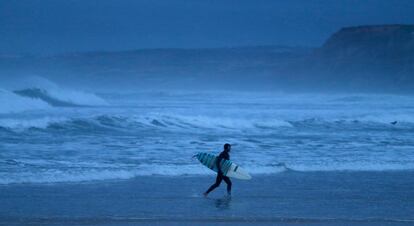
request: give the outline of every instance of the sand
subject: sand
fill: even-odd
[[[233,180],[233,194],[231,198],[226,197],[225,184],[223,184],[206,198],[201,195],[214,181],[214,175],[206,176],[148,176],[125,180],[104,181],[77,183],[47,184],[16,184],[0,186],[0,225],[7,225],[414,225],[414,172],[406,171],[388,172],[287,172],[271,175],[255,175],[251,181]]]

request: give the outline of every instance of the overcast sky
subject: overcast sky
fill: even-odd
[[[371,24],[393,24],[397,23],[414,24],[414,1],[410,0],[290,0],[282,1],[268,0],[104,0],[0,0],[0,53],[55,53],[102,50],[123,50],[145,48],[186,48],[260,45],[319,46],[334,32],[341,27]]]

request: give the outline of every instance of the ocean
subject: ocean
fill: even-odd
[[[54,88],[48,89],[27,89],[17,92],[0,89],[0,185],[33,183],[42,184],[115,180],[154,175],[169,176],[192,175],[212,175],[211,171],[191,157],[198,152],[220,153],[224,143],[232,144],[231,159],[254,175],[275,174],[291,171],[299,172],[334,171],[414,171],[414,97],[398,95],[348,94],[293,94],[262,92],[187,92],[181,91],[112,92],[96,93]]]

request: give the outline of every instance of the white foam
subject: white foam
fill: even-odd
[[[10,129],[21,129],[36,128],[43,129],[47,128],[50,124],[62,122],[68,120],[65,118],[57,118],[43,117],[45,118],[27,119],[10,119],[12,118],[6,119],[0,119],[0,127],[2,127]]]
[[[22,97],[17,95],[12,92],[6,90],[0,89],[0,112],[1,114],[16,113],[33,110],[45,110],[50,109],[50,106],[45,102],[41,100]]]
[[[0,172],[0,184],[31,183],[55,183],[78,182],[98,181],[109,180],[123,180],[141,176],[149,176],[153,175],[168,176],[175,176],[188,175],[192,176],[201,175],[216,175],[214,172],[199,164],[184,165],[168,164],[146,164],[138,165],[132,168],[125,168],[115,169],[118,167],[105,168],[99,167],[90,168],[90,164],[87,164],[83,167],[63,170],[57,169],[47,169],[37,170],[33,172]],[[382,171],[405,170],[414,170],[413,165],[383,164],[363,163],[359,164],[354,164],[300,165],[277,165],[273,166],[269,165],[241,165],[252,175],[275,174],[282,173],[288,170],[303,172],[332,171]],[[35,165],[39,163],[35,161]],[[53,164],[48,162],[45,166],[48,164]]]
[[[99,181],[105,180],[126,179],[130,179],[139,176],[161,175],[166,176],[193,175],[201,175],[211,173],[215,173],[202,166],[198,165],[179,166],[172,164],[145,164],[136,166],[132,169],[116,169],[114,165],[109,169],[105,169],[101,167],[95,168],[84,168],[84,169],[75,167],[72,169],[66,170],[54,169],[50,169],[39,171],[37,170],[33,172],[0,172],[0,184],[27,183],[51,183],[74,182]],[[26,160],[25,164],[31,162]],[[52,164],[51,162],[47,162],[48,165]],[[43,162],[41,165],[46,166]],[[39,163],[37,160],[35,165]],[[90,163],[86,165],[90,167]]]
[[[85,92],[83,91],[77,91],[66,89],[61,88],[57,89],[51,89],[46,91],[53,97],[59,100],[60,100],[80,105],[98,106],[107,105],[108,105],[106,101],[94,94]]]
[[[334,163],[314,164],[310,164],[312,163],[306,165],[302,164],[296,164],[288,165],[289,169],[297,171],[305,172],[326,171],[387,171],[410,170],[414,170],[414,166],[411,164],[392,163],[386,162],[382,163],[368,162],[356,162],[352,163]]]
[[[30,77],[23,78],[18,86],[15,86],[15,89],[21,90],[34,88],[44,90],[51,97],[57,99],[61,101],[69,102],[75,104],[82,105],[97,106],[108,105],[108,103],[103,99],[94,94],[79,90],[75,90],[67,88],[64,88],[49,80],[42,77],[36,76],[28,76]]]
[[[11,97],[4,100],[19,98],[29,102],[40,102],[40,106],[54,109],[50,111],[30,112],[16,115],[12,114],[0,117],[0,126],[14,129],[29,128],[46,128],[55,122],[59,125],[32,138],[39,144],[32,143],[30,139],[17,140],[11,139],[4,144],[4,156],[11,159],[27,158],[22,161],[23,169],[8,163],[0,162],[0,183],[46,183],[120,179],[127,179],[143,175],[163,175],[168,176],[191,175],[215,175],[212,171],[195,161],[188,160],[196,149],[203,151],[220,148],[225,141],[234,144],[233,160],[252,174],[271,174],[283,172],[289,169],[302,172],[321,171],[365,171],[414,170],[410,131],[413,127],[413,110],[412,103],[398,103],[392,108],[376,103],[371,99],[355,107],[354,102],[361,103],[364,99],[350,98],[351,105],[326,103],[327,97],[303,104],[299,97],[291,106],[289,97],[283,99],[285,105],[272,105],[274,100],[268,100],[268,105],[229,105],[223,109],[223,104],[206,103],[187,103],[180,105],[179,101],[164,105],[157,103],[153,105],[127,108],[120,107],[78,108],[54,108],[38,100],[20,97],[7,91]],[[393,121],[403,122],[395,125],[395,128],[410,128],[395,134],[394,126],[389,123]],[[112,131],[107,133],[96,133],[102,127]],[[52,138],[57,140],[56,144],[51,145],[47,142]],[[89,136],[77,136],[78,129]],[[42,161],[49,158],[51,152],[55,161]],[[56,136],[54,128],[59,128],[59,136]],[[123,128],[122,133],[111,129]],[[255,96],[246,101],[255,102]],[[24,144],[25,153],[19,152]],[[283,161],[287,166],[276,164]],[[22,135],[29,137],[31,133]]]
[[[132,118],[137,122],[142,123],[148,125],[152,125],[153,120],[156,120],[164,125],[168,126],[175,125],[186,128],[191,127],[195,127],[213,129],[249,129],[259,127],[263,128],[286,127],[290,127],[292,126],[289,122],[281,120],[275,119],[271,119],[267,120],[263,119],[252,119],[235,118],[225,117],[211,117],[203,115],[190,116],[184,115],[173,114],[169,115],[163,114],[160,115],[136,116]]]

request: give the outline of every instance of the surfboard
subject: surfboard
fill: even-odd
[[[245,170],[236,164],[234,163],[229,160],[222,159],[220,164],[223,175],[234,178],[238,179],[247,180],[251,179],[251,177],[249,173]],[[217,156],[214,155],[209,153],[199,153],[194,156],[195,157],[204,165],[210,169],[216,172],[218,171],[216,166]]]

